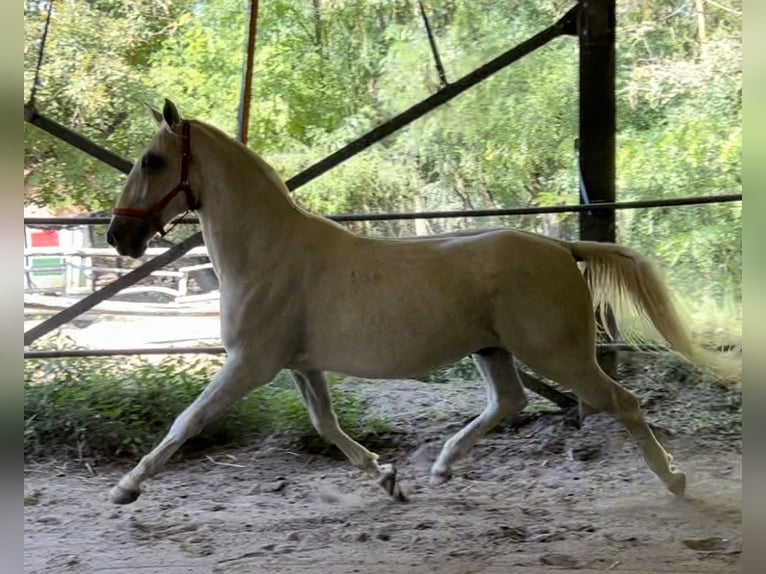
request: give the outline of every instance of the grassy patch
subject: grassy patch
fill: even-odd
[[[139,359],[66,359],[27,361],[25,365],[24,396],[24,456],[57,455],[99,457],[137,457],[143,455],[164,436],[174,419],[201,391],[223,362],[221,358],[191,359],[187,357],[171,357],[158,362]],[[201,434],[190,441],[187,448],[236,443],[247,439],[276,435],[295,446],[316,452],[330,448],[317,434],[310,422],[306,409],[288,374],[284,372],[271,384],[255,390],[203,430]],[[334,404],[341,426],[351,435],[362,441],[370,435],[384,433],[388,428],[382,419],[365,416],[360,401],[353,395],[343,392],[335,380],[331,385]]]
[[[473,381],[478,380],[480,376],[471,356],[467,356],[455,363],[439,368],[433,370],[428,373],[427,382],[438,383],[444,383],[457,380],[462,381]]]

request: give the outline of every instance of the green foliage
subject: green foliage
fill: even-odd
[[[624,200],[731,194],[741,192],[741,43],[730,19],[713,18],[707,27],[708,39],[704,44],[695,39],[696,27],[689,28],[687,19],[673,15],[669,31],[683,36],[683,41],[668,45],[668,30],[645,30],[635,32],[632,47],[625,46],[627,51],[635,50],[638,61],[628,72],[621,94],[620,119],[621,129],[618,141],[618,195]],[[741,301],[741,203],[621,212],[618,225],[620,236],[634,247],[653,256],[667,271],[672,284],[685,287],[693,311],[708,306],[711,299],[723,307],[731,297]]]
[[[184,358],[171,358],[158,363],[139,360],[65,359],[30,361],[25,364],[24,399],[24,448],[26,456],[67,455],[135,458],[144,454],[164,436],[173,420],[198,395],[221,364],[217,359],[194,362]],[[329,448],[312,427],[304,404],[287,374],[283,372],[271,385],[255,390],[207,427],[189,443],[192,447],[235,443],[251,438],[275,435],[296,446],[315,451]],[[340,424],[350,434],[361,439],[386,432],[387,425],[379,417],[366,417],[356,396],[341,391],[336,383],[330,388]]]
[[[429,373],[428,378],[428,382],[439,383],[444,383],[456,380],[470,381],[479,379],[479,374],[473,361],[470,357],[466,357],[451,365],[436,369]]]
[[[136,113],[142,100],[152,99],[144,81],[150,56],[160,47],[186,4],[178,0],[151,1],[129,0],[124,2],[70,0],[56,2],[48,35],[36,104],[42,112],[115,152],[132,157],[138,152],[146,132],[145,115]],[[81,206],[96,211],[111,207],[121,176],[78,151],[34,128],[25,125],[25,168],[30,171],[29,181],[36,200],[54,208]],[[30,95],[46,3],[25,2],[25,95]]]

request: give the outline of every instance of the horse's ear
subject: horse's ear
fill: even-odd
[[[147,103],[144,102],[147,111],[151,118],[155,123],[158,128],[162,125],[163,121],[163,117],[162,113],[157,110]]]
[[[162,115],[165,122],[173,132],[180,133],[181,121],[182,121],[179,113],[174,103],[170,99],[165,99]]]

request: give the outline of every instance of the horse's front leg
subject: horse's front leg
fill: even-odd
[[[139,498],[141,484],[148,478],[158,473],[170,457],[190,438],[197,434],[214,418],[254,388],[261,386],[271,381],[278,371],[278,368],[260,369],[247,362],[245,353],[230,353],[224,365],[194,402],[185,409],[176,419],[164,439],[130,471],[122,477],[118,483],[111,491],[110,498],[114,504],[128,504]]]
[[[341,428],[336,415],[333,409],[328,384],[322,372],[311,370],[300,371],[292,370],[295,383],[306,404],[313,425],[319,434],[325,439],[338,447],[353,465],[363,470],[373,477],[394,499],[405,503],[407,499],[397,480],[396,468],[390,464],[378,465],[378,455],[371,452],[348,436]]]

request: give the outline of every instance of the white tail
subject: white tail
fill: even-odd
[[[652,326],[672,348],[696,365],[710,370],[727,383],[738,384],[741,380],[741,363],[730,354],[724,354],[708,351],[695,343],[687,330],[664,279],[653,262],[630,248],[610,243],[578,241],[564,243],[574,256],[585,264],[587,281],[592,294],[594,306],[602,313],[601,324],[608,328],[604,315],[607,303],[612,311],[621,337],[629,344],[638,344],[646,341],[646,326]],[[626,318],[634,319],[631,325],[627,325]]]

